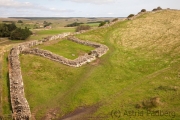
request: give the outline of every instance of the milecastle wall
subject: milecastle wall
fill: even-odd
[[[18,120],[30,120],[31,116],[31,113],[29,105],[25,97],[23,81],[21,71],[19,56],[19,54],[32,54],[44,57],[54,61],[56,61],[69,66],[74,67],[79,67],[83,65],[96,59],[96,57],[100,57],[106,53],[109,50],[107,46],[98,43],[87,41],[81,40],[69,35],[71,35],[71,33],[63,33],[65,34],[61,34],[50,37],[48,37],[42,40],[37,40],[24,43],[20,44],[19,45],[12,48],[8,57],[9,63],[9,74],[10,88],[11,106],[12,104],[13,119]],[[64,38],[67,37],[67,39],[77,43],[85,45],[94,47],[96,49],[92,50],[89,54],[86,54],[77,58],[73,60],[68,59],[62,56],[57,55],[49,51],[35,48],[37,49],[31,48],[37,45],[43,44],[45,42]],[[78,34],[80,33],[75,33]]]
[[[13,115],[13,119],[18,120],[29,120],[31,116],[30,108],[28,103],[25,97],[24,90],[23,81],[22,77],[20,64],[19,57],[20,52],[18,48],[16,47],[11,49],[8,59],[9,61],[9,72],[10,90],[11,103]]]
[[[73,60],[68,59],[62,56],[60,56],[49,51],[40,49],[27,49],[22,51],[23,54],[32,54],[44,57],[54,61],[56,61],[69,66],[74,67],[79,67],[83,65],[96,59],[96,57],[100,57],[106,53],[109,49],[107,46],[97,43],[94,42],[81,40],[72,36],[71,36],[67,38],[69,39],[67,40],[70,40],[77,43],[89,46],[96,48],[97,49],[92,50],[89,54],[86,54],[82,56],[80,56],[77,58]]]

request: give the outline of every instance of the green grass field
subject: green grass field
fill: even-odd
[[[91,68],[92,70],[91,66],[84,66],[80,68],[73,68],[69,69],[69,67],[49,60],[44,58],[31,55],[21,55],[22,71],[25,87],[26,96],[30,104],[31,110],[33,114],[35,112],[37,120],[38,119],[40,119],[47,111],[48,110],[52,108],[52,106],[55,108],[61,108],[62,102],[63,99],[67,96],[70,100],[71,98],[71,92],[73,92],[73,89],[79,88],[84,81],[85,80],[82,76],[86,70],[86,74]],[[74,105],[77,106],[78,104],[69,106],[68,110],[65,108],[61,110],[65,111],[68,111],[74,107]],[[29,60],[35,61],[37,62],[33,62],[29,63],[28,64]],[[25,66],[26,63],[28,67],[23,67]],[[31,78],[27,76],[32,76]],[[51,71],[53,72],[48,72]],[[83,76],[86,77],[88,76]]]
[[[180,11],[165,10],[154,13],[148,13],[133,20],[119,22],[108,28],[102,28],[77,35],[77,37],[81,39],[93,41],[107,45],[110,49],[107,54],[106,54],[97,60],[78,68],[69,67],[49,60],[44,58],[32,55],[20,55],[22,72],[25,88],[26,97],[30,105],[32,114],[37,120],[44,119],[49,111],[56,111],[56,117],[59,118],[82,107],[90,107],[99,104],[99,107],[93,112],[77,117],[81,120],[85,115],[91,117],[96,117],[97,120],[106,115],[106,117],[102,119],[113,120],[119,119],[124,120],[142,120],[146,119],[155,120],[179,120],[180,118],[180,71],[179,67],[180,63],[180,41],[179,43],[180,36],[179,32],[180,28],[178,24],[180,21]],[[159,97],[160,101],[157,107],[138,108],[137,110],[136,105],[148,100],[154,97]],[[43,46],[45,49],[54,50],[53,52],[60,54],[66,52],[58,50],[58,47],[62,41],[52,46]],[[157,115],[157,110],[163,111],[164,115]],[[148,110],[152,110],[153,114],[147,113]],[[132,115],[132,111],[137,113]],[[67,41],[64,41],[64,46]],[[68,43],[69,46],[72,43]]]
[[[2,100],[1,98],[2,102],[1,104],[2,108],[2,111],[1,111],[3,115],[11,115],[12,112],[11,111],[10,96],[9,91],[10,93],[9,89],[9,85],[8,74],[8,61],[7,59],[8,53],[5,53],[4,57],[2,59],[2,63],[1,61],[2,65],[1,77],[2,76],[0,79],[2,84]]]
[[[88,25],[92,27],[98,27],[100,23],[88,23],[84,25]]]
[[[43,38],[54,35],[60,34],[66,32],[75,32],[75,28],[58,28],[60,29],[56,29],[42,30],[33,30],[33,31],[35,34],[29,37],[28,40],[41,40]]]
[[[86,46],[79,44],[76,43],[68,40],[62,40],[57,43],[45,45],[41,45],[40,48],[43,49],[48,50],[54,53],[65,57],[69,59],[74,59],[81,55],[81,56],[85,54],[85,53],[89,53],[91,50],[95,49],[95,48],[87,46]]]

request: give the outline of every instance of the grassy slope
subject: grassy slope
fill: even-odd
[[[60,41],[57,43],[45,45],[41,45],[40,49],[41,48],[47,50],[48,50],[54,53],[65,57],[69,59],[74,59],[81,55],[85,55],[83,54],[88,53],[95,48],[87,46],[86,46],[72,42],[73,41],[63,40],[61,41]]]
[[[153,110],[175,111],[175,119],[180,119],[180,102],[179,104],[180,96],[180,83],[178,75],[180,62],[179,55],[179,41],[180,37],[179,33],[180,13],[179,11],[161,11],[163,12],[149,13],[144,15],[132,21],[128,21],[117,23],[111,27],[88,32],[78,36],[79,38],[93,41],[105,44],[110,48],[109,52],[100,59],[98,65],[89,64],[79,68],[71,68],[43,58],[31,55],[21,55],[22,71],[25,87],[26,96],[31,107],[32,113],[40,120],[48,110],[58,108],[59,117],[75,109],[80,106],[86,106],[93,105],[99,102],[103,104],[93,116],[97,116],[99,113],[104,114],[108,114],[113,110],[120,110],[123,115],[125,110],[131,110],[138,111],[134,106],[144,100],[157,96],[161,98],[162,105],[157,108],[153,108]],[[148,116],[145,114],[142,116],[134,116],[130,119],[170,119],[172,116]],[[161,86],[168,88],[178,88],[177,90],[165,89],[156,89]],[[121,119],[129,119],[130,116],[122,115]],[[110,115],[108,119],[114,119]],[[141,110],[146,111],[143,109],[139,109]]]
[[[107,63],[105,68],[97,71],[106,71],[111,69],[114,72],[110,73],[103,72],[105,77],[108,73],[109,79],[104,78],[105,84],[100,84],[96,83],[101,89],[104,88],[104,90],[111,91],[110,97],[106,98],[105,100],[101,100],[105,105],[97,113],[106,113],[106,114],[112,110],[120,110],[122,113],[126,110],[131,110],[138,111],[134,107],[136,103],[140,102],[151,97],[159,96],[164,104],[158,109],[168,111],[176,111],[176,119],[178,119],[180,114],[178,111],[180,110],[179,103],[180,98],[179,91],[172,91],[154,90],[160,86],[164,86],[173,87],[177,86],[179,88],[179,77],[178,79],[179,70],[178,66],[180,62],[179,61],[179,39],[180,37],[178,24],[180,20],[180,11],[161,11],[163,12],[145,14],[137,19],[130,21],[122,23],[118,23],[112,27],[102,30],[97,31],[96,33],[101,33],[100,35],[91,33],[86,33],[83,35],[79,35],[79,38],[84,39],[95,40],[92,38],[98,38],[94,41],[106,42],[104,43],[110,47],[110,57],[105,58],[109,61],[109,67]],[[143,115],[147,118],[155,119],[159,118],[159,117],[155,117]],[[128,116],[123,116],[124,120],[128,118]],[[162,120],[169,117],[160,117]],[[136,119],[138,118],[136,116],[131,119]],[[139,119],[144,119],[141,116]],[[99,79],[97,75],[98,82],[100,78]],[[93,83],[89,81],[90,84]],[[113,94],[113,89],[115,91]]]

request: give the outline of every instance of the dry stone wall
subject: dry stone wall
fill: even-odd
[[[44,57],[57,62],[73,67],[80,67],[82,65],[87,63],[88,62],[92,62],[90,61],[95,60],[95,57],[93,55],[89,55],[87,54],[83,56],[76,58],[78,59],[72,60],[68,59],[62,56],[57,55],[52,53],[52,52],[40,49],[35,48],[37,49],[32,49],[26,50],[21,53],[26,54],[32,54]]]
[[[68,59],[62,56],[57,55],[52,53],[52,52],[46,50],[36,49],[38,48],[34,49],[27,49],[22,51],[23,54],[32,54],[44,57],[54,61],[56,61],[69,66],[74,67],[79,67],[83,65],[96,59],[96,57],[100,57],[106,53],[109,49],[107,46],[97,43],[88,41],[81,40],[72,36],[71,36],[67,38],[69,39],[67,40],[70,40],[77,43],[89,46],[95,47],[96,49],[91,51],[90,54],[86,54],[82,56],[80,56],[77,58],[73,60]]]
[[[31,114],[29,105],[25,97],[24,90],[23,81],[21,73],[21,70],[19,58],[20,51],[19,51],[18,47],[16,47],[11,49],[10,54],[8,58],[9,62],[9,73],[10,89],[11,105],[12,105],[13,119],[16,120],[29,120],[31,118]]]
[[[95,47],[96,49],[91,51],[91,55],[94,55],[96,57],[100,57],[106,53],[109,49],[106,45],[101,44],[94,42],[93,42],[86,40],[81,40],[77,38],[76,38],[73,36],[68,36],[67,39],[77,43],[80,44],[88,46]]]
[[[94,47],[95,49],[90,52],[92,53],[88,54],[83,55],[85,56],[80,56],[76,59],[72,60],[65,58],[65,57],[54,54],[52,52],[44,50],[38,49],[32,49],[34,46],[42,44],[45,42],[53,40],[62,39],[72,34],[70,33],[63,33],[65,34],[61,34],[54,36],[45,38],[45,39],[37,41],[39,40],[37,40],[28,42],[20,44],[17,46],[13,47],[10,51],[9,58],[8,56],[9,64],[9,74],[10,88],[11,106],[12,104],[13,119],[16,120],[30,120],[31,118],[31,113],[29,105],[25,97],[23,81],[21,71],[20,63],[19,58],[19,54],[32,54],[44,57],[54,61],[56,61],[69,66],[74,67],[79,67],[83,65],[96,59],[96,57],[100,57],[104,54],[109,50],[107,46],[98,43],[87,41],[81,40],[76,38],[72,36],[68,37],[68,40],[81,44]],[[78,34],[80,33],[75,33]]]
[[[34,46],[39,45],[44,43],[42,42],[45,42],[58,39],[61,38],[63,38],[71,34],[69,33],[63,33],[65,34],[61,34],[54,36],[47,38],[49,39],[44,39],[39,41],[37,40],[24,43],[20,44],[17,46],[13,47],[10,51],[10,53],[8,57],[9,65],[9,73],[10,91],[10,96],[13,115],[13,119],[16,120],[30,120],[31,118],[31,114],[29,105],[25,97],[23,81],[21,71],[20,63],[19,58],[19,54],[20,54],[24,51]]]

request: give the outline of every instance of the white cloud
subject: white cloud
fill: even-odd
[[[12,0],[0,0],[0,6],[3,7],[7,7],[5,8],[10,7],[16,8],[21,7],[33,7],[33,4],[32,4],[28,2],[20,2]]]
[[[80,3],[86,3],[99,4],[103,4],[112,3],[116,1],[117,0],[62,0],[64,1],[68,1]]]
[[[24,9],[22,10],[27,9],[31,9],[42,10],[40,11],[44,10],[43,11],[58,12],[73,12],[73,10],[61,9],[52,8],[48,8],[43,6],[33,4],[29,2],[20,2],[13,0],[0,0],[0,7],[7,8]]]
[[[113,15],[115,13],[108,12],[110,13],[106,13],[109,15]]]

